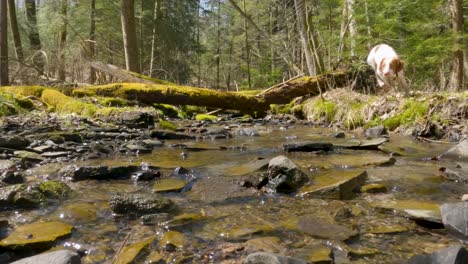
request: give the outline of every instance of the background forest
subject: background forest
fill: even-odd
[[[393,46],[406,62],[406,74],[413,86],[422,89],[449,89],[456,90],[467,88],[462,77],[468,75],[467,49],[463,42],[466,35],[468,4],[459,0],[231,0],[18,0],[4,0],[9,6],[8,34],[9,76],[10,83],[37,83],[37,76],[43,73],[50,78],[82,83],[105,83],[113,80],[90,69],[86,61],[98,61],[108,63],[153,77],[181,84],[225,90],[264,88],[301,74],[312,75],[343,68],[367,67],[364,63],[367,53],[367,47],[383,42]]]

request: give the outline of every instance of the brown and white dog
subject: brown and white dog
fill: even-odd
[[[397,85],[402,87],[407,94],[407,86],[403,71],[404,63],[399,57],[393,48],[388,45],[384,44],[379,44],[371,49],[369,54],[367,58],[367,62],[373,69],[376,75],[378,84],[379,86],[384,88],[384,90],[395,87],[395,80],[397,81]]]

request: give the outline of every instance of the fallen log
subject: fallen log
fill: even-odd
[[[291,79],[279,85],[276,85],[257,95],[257,98],[264,100],[270,104],[287,104],[294,98],[306,95],[310,95],[314,96],[320,94],[320,89],[323,92],[332,88],[344,86],[349,79],[351,73],[345,72],[335,72],[337,73],[327,74],[315,77],[305,76]]]
[[[169,84],[174,85],[173,83],[149,77],[144,75],[129,71],[123,69],[111,64],[105,64],[101,62],[95,61],[88,62],[89,66],[98,71],[103,72],[112,76],[117,80],[119,80],[122,82],[136,83],[153,84]]]
[[[176,105],[188,105],[203,106],[215,108],[229,109],[252,113],[259,113],[264,112],[269,109],[269,103],[263,99],[241,93],[227,92],[222,92],[204,88],[199,88],[171,85],[146,84],[136,83],[118,83],[106,85],[75,89],[72,94],[79,97],[90,96],[119,97],[129,100],[135,100],[145,104],[151,105],[155,103],[160,103]]]

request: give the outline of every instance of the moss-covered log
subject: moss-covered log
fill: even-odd
[[[129,100],[136,100],[143,103],[148,104],[160,103],[178,105],[190,105],[211,107],[216,108],[240,110],[247,112],[261,112],[269,109],[269,103],[262,99],[251,96],[238,93],[224,92],[201,88],[170,85],[144,84],[129,83],[113,84],[100,86],[88,87],[74,90],[73,94],[76,96],[95,96],[120,97]]]
[[[306,95],[318,95],[320,91],[324,92],[330,89],[330,87],[342,87],[349,81],[350,73],[346,72],[339,72],[331,74],[327,74],[315,77],[311,77],[307,76],[293,79],[284,83],[275,86],[257,95],[257,98],[262,99],[270,104],[287,104],[294,98]]]

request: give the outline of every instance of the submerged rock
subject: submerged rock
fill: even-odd
[[[385,210],[395,210],[399,214],[405,217],[415,220],[421,220],[430,222],[438,224],[442,224],[442,220],[438,204],[426,201],[408,200],[386,200],[384,201],[380,201],[372,202],[369,204],[371,207],[378,208]]]
[[[378,183],[370,183],[361,187],[360,191],[363,193],[380,193],[387,192],[387,188],[384,184]]]
[[[117,166],[113,167],[105,166],[80,166],[82,167],[74,166],[69,166],[65,167],[58,172],[58,175],[62,177],[68,178],[72,181],[93,180],[105,180],[126,178],[130,178],[132,174],[136,172],[141,170],[141,166],[128,165],[130,166]],[[147,169],[156,170],[157,168],[151,166]]]
[[[71,192],[71,190],[69,186],[62,182],[56,181],[48,181],[37,184],[39,185],[28,186],[24,184],[18,184],[1,188],[0,189],[0,207],[7,208],[33,208],[39,206],[43,202],[53,199],[62,199],[67,197]]]
[[[183,234],[179,232],[175,231],[167,231],[161,238],[159,242],[159,244],[163,247],[172,246],[177,248],[181,248],[188,244],[188,240],[186,236]]]
[[[460,202],[458,203],[449,203],[441,205],[440,209],[443,223],[447,229],[455,235],[462,238],[463,240],[468,241],[468,202]]]
[[[266,186],[266,188],[272,191],[285,193],[289,193],[293,192],[303,185],[303,184],[309,180],[306,174],[300,170],[300,168],[289,159],[284,156],[278,156],[270,160],[268,167],[268,183]]]
[[[306,264],[308,263],[304,260],[299,259],[280,255],[271,253],[263,252],[257,252],[249,255],[245,258],[243,263],[246,264]]]
[[[462,161],[468,161],[468,139],[465,139],[457,145],[450,149],[448,151],[441,155],[442,158],[444,158]]]
[[[313,237],[324,239],[342,240],[343,241],[357,235],[359,233],[355,230],[353,230],[345,226],[331,223],[329,223],[321,219],[310,216],[305,216],[300,218],[297,224],[297,228],[298,230],[307,234]]]
[[[292,143],[284,144],[283,147],[286,152],[305,152],[324,151],[330,151],[334,148],[332,143],[320,142],[303,142],[301,143]]]
[[[187,184],[188,182],[185,180],[180,178],[176,178],[172,177],[173,178],[164,178],[156,181],[152,189],[156,192],[172,192],[170,191],[178,192],[182,190]]]
[[[321,175],[315,178],[312,184],[303,187],[299,189],[299,194],[303,196],[319,196],[324,198],[339,199],[351,199],[358,192],[361,187],[365,182],[367,178],[367,171],[334,171],[323,175]]]
[[[71,234],[73,226],[61,222],[55,221],[53,222],[40,222],[24,225],[17,228],[7,237],[0,241],[0,247],[6,248],[10,250],[24,250],[28,251],[37,250],[42,250],[50,248],[56,240],[72,235]]]
[[[117,264],[126,264],[133,263],[134,261],[140,253],[140,252],[146,248],[152,243],[155,238],[156,237],[151,237],[144,240],[130,245],[123,248],[121,252],[117,255],[114,263]]]
[[[281,241],[279,237],[276,237],[270,236],[268,237],[260,237],[248,240],[245,244],[248,249],[248,250],[255,251],[260,251],[276,253],[282,252],[281,251],[283,247],[280,244]]]
[[[245,128],[239,128],[235,130],[235,134],[236,134],[240,136],[246,136],[250,137],[259,136],[259,133],[257,129],[249,127]]]
[[[76,252],[69,250],[59,250],[57,251],[48,252],[37,255],[19,260],[11,263],[12,264],[81,264],[80,256]]]
[[[408,262],[410,264],[457,264],[468,263],[468,251],[461,245],[456,245],[448,248],[442,249],[428,255],[420,255],[412,257]]]
[[[157,194],[149,193],[118,193],[111,196],[109,203],[112,210],[115,214],[141,215],[148,214],[152,214],[157,213],[166,212],[172,209],[173,205],[172,201],[161,196]]]

